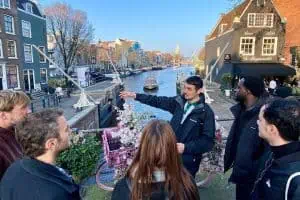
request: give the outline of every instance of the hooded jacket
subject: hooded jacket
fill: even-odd
[[[73,181],[71,177],[67,175],[63,172],[56,166],[44,163],[35,159],[29,158],[25,158],[12,164],[7,170],[1,182],[0,192],[1,200],[56,200],[60,199],[69,200],[80,200],[79,192],[79,188]]]

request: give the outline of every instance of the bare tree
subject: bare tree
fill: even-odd
[[[54,36],[56,45],[57,45],[61,59],[62,57],[65,72],[68,73],[70,67],[73,63],[77,53],[81,51],[85,47],[93,40],[94,30],[92,25],[88,21],[86,13],[80,10],[73,9],[70,5],[63,3],[56,3],[44,9],[47,19],[48,33]]]
[[[228,0],[229,4],[230,3],[232,8],[233,8],[245,1],[246,0]]]

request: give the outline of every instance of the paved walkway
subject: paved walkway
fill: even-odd
[[[227,133],[229,131],[233,121],[233,116],[229,108],[233,106],[235,102],[222,94],[220,90],[217,89],[215,90],[208,92],[210,98],[214,99],[214,100],[210,105],[214,111],[216,116],[217,116],[220,121],[219,122],[225,129]]]
[[[61,99],[61,102],[60,102],[58,107],[64,110],[65,116],[68,121],[70,119],[79,112],[74,108],[73,109],[73,105],[77,103],[79,99],[80,95],[80,91],[78,90],[71,94],[71,98],[66,97]],[[105,90],[105,89],[111,87],[109,86],[113,86],[113,82],[112,84],[111,81],[103,81],[105,82],[100,82],[96,84],[89,87],[85,88],[86,93],[90,93],[92,92],[94,93],[90,95],[96,100],[97,100],[103,97],[106,94],[101,92]]]

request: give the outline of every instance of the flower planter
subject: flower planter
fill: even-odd
[[[107,162],[109,167],[119,168],[123,168],[128,166],[128,160],[132,159],[136,151],[136,147],[132,146],[123,146],[120,141],[120,137],[117,135],[119,130],[121,130],[117,127],[113,127],[115,128],[110,128],[104,129],[102,137],[103,139],[103,146],[105,158]]]

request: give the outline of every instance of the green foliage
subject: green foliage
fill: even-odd
[[[231,89],[231,85],[233,77],[232,76],[230,73],[224,73],[221,78],[221,90],[230,89]]]
[[[85,189],[83,196],[83,200],[110,200],[111,198],[111,192],[108,192],[103,190],[98,187],[99,186],[93,185],[95,186],[91,186]]]
[[[63,78],[49,78],[48,83],[49,86],[54,88],[58,87],[62,87],[62,88],[66,87],[65,79]]]
[[[292,89],[292,94],[296,96],[300,96],[300,88],[299,87],[295,87],[293,88]]]
[[[100,144],[96,136],[88,136],[84,138],[82,143],[75,144],[71,145],[68,149],[61,153],[57,160],[57,164],[63,168],[69,171],[75,180],[75,181],[79,182],[85,178],[90,176],[94,173],[97,163],[99,159],[101,148]]]

